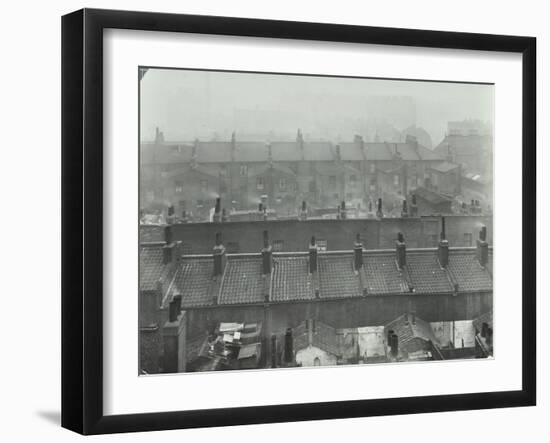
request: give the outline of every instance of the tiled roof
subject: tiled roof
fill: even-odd
[[[482,268],[477,259],[476,255],[470,251],[453,251],[449,258],[449,270],[456,280],[459,286],[459,291],[487,291],[492,290],[492,279],[487,269]]]
[[[415,292],[426,293],[438,293],[453,292],[454,289],[445,270],[440,267],[436,253],[424,253],[407,252],[407,267]]]
[[[240,257],[228,260],[225,271],[219,301],[220,304],[230,304],[253,303],[264,301],[263,289],[264,287],[264,277],[262,277],[262,260],[260,256],[249,258],[248,257],[242,258]]]
[[[411,314],[404,314],[385,326],[386,334],[388,330],[393,330],[396,335],[397,333],[399,344],[402,346],[406,346],[413,339],[417,338],[434,343],[438,342],[433,332],[430,324],[415,315],[414,322]]]
[[[409,288],[406,281],[397,266],[395,256],[395,252],[389,252],[373,254],[367,253],[363,255],[364,264],[362,270],[368,293],[373,294],[402,293],[409,293]]]
[[[282,256],[278,256],[273,258],[273,274],[271,300],[276,301],[310,300],[315,298],[314,285],[312,277],[309,273],[309,268],[308,258],[301,256],[292,257]]]
[[[363,297],[363,285],[366,290],[366,296],[393,294],[449,294],[455,292],[492,291],[492,278],[490,273],[479,265],[475,248],[450,248],[448,269],[442,269],[438,261],[437,249],[407,250],[407,266],[402,270],[398,268],[394,250],[374,251],[363,251],[363,266],[357,275],[353,270],[353,251],[324,253],[319,251],[317,272],[309,274],[309,256],[303,253],[274,253],[272,273],[266,277],[262,277],[262,259],[260,254],[228,254],[226,267],[221,279],[212,278],[213,260],[211,256],[184,256],[178,265],[174,277],[162,264],[162,248],[143,247],[140,257],[144,271],[141,275],[140,288],[147,287],[154,288],[160,275],[165,275],[165,280],[171,284],[171,293],[181,293],[183,307],[211,306],[217,296],[220,305],[256,303],[264,303],[267,294],[271,303],[317,299],[316,288],[320,299]]]
[[[362,295],[361,283],[359,277],[354,273],[353,264],[353,254],[343,254],[341,255],[319,255],[318,260],[318,272],[320,284],[320,298],[329,297],[344,297],[348,298]]]
[[[192,157],[193,146],[189,144],[173,143],[169,144],[141,143],[140,157],[140,161],[142,164],[169,163],[167,164],[187,163],[191,161]]]
[[[169,272],[170,266],[168,266],[163,263],[163,245],[158,244],[156,245],[152,245],[142,246],[140,249],[140,263],[139,276],[140,280],[139,284],[140,290],[153,290],[157,288],[157,283],[161,280],[165,280]]]
[[[213,300],[214,294],[210,293],[213,285],[213,262],[211,258],[184,258],[175,276],[172,289],[174,291],[178,291],[182,296],[182,307],[188,307],[207,306],[213,304]]]

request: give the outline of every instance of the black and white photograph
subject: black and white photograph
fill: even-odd
[[[238,370],[263,370],[354,365],[418,363],[495,358],[498,333],[493,323],[493,174],[495,103],[495,84],[485,83],[212,70],[140,66],[136,72],[139,91],[139,210],[135,221],[139,226],[139,375]]]

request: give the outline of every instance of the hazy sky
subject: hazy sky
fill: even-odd
[[[166,140],[190,141],[197,137],[226,139],[233,130],[243,134],[262,134],[272,131],[276,134],[294,134],[300,127],[307,138],[351,139],[355,133],[367,136],[373,125],[389,123],[401,131],[411,125],[420,126],[430,133],[434,146],[444,137],[448,121],[476,119],[492,123],[494,112],[494,87],[487,85],[321,77],[157,69],[150,69],[141,81],[141,140],[152,140],[157,126],[163,131]]]

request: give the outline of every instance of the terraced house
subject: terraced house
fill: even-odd
[[[188,356],[186,350],[195,347],[222,322],[262,324],[261,342],[268,355],[289,329],[298,328],[310,319],[332,328],[359,328],[384,325],[411,311],[426,322],[472,320],[492,311],[492,249],[487,241],[487,229],[482,227],[475,247],[454,247],[447,241],[444,220],[437,248],[409,249],[402,233],[397,234],[393,249],[365,250],[360,234],[345,251],[321,251],[314,236],[310,237],[308,250],[303,252],[274,252],[267,230],[258,239],[258,253],[228,254],[220,234],[214,236],[212,254],[190,255],[182,254],[181,242],[173,241],[171,227],[167,227],[165,242],[142,243],[140,250],[140,361],[142,371],[152,373],[166,371],[184,371],[186,364],[181,355]],[[174,355],[174,349],[179,349],[179,354]]]

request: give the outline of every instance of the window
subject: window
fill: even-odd
[[[200,180],[200,190],[203,192],[207,192],[208,190],[208,181],[206,180]]]
[[[264,190],[265,183],[264,182],[264,178],[262,177],[258,177],[257,179],[256,186],[257,190]]]
[[[279,183],[279,190],[281,191],[285,191],[287,187],[286,179],[284,178],[280,178]]]
[[[334,188],[336,185],[336,176],[329,176],[329,187]]]
[[[354,175],[350,175],[349,180],[349,184],[351,188],[355,188],[356,187],[357,179],[356,175],[352,174]]]
[[[473,238],[472,233],[464,233],[464,246],[472,246],[473,240]]]
[[[319,357],[315,357],[314,362],[313,360],[313,365],[316,366],[321,366],[321,363]]]
[[[204,201],[202,200],[197,200],[197,208],[203,208],[204,205]]]
[[[248,166],[245,164],[241,164],[240,167],[240,175],[243,176],[247,176],[248,174]]]
[[[180,181],[176,181],[175,184],[175,193],[179,194],[182,193],[183,193],[183,183]]]
[[[284,241],[282,240],[274,240],[273,243],[273,252],[282,252],[284,248]]]
[[[376,165],[373,163],[371,163],[370,166],[370,173],[373,174],[376,172]]]

